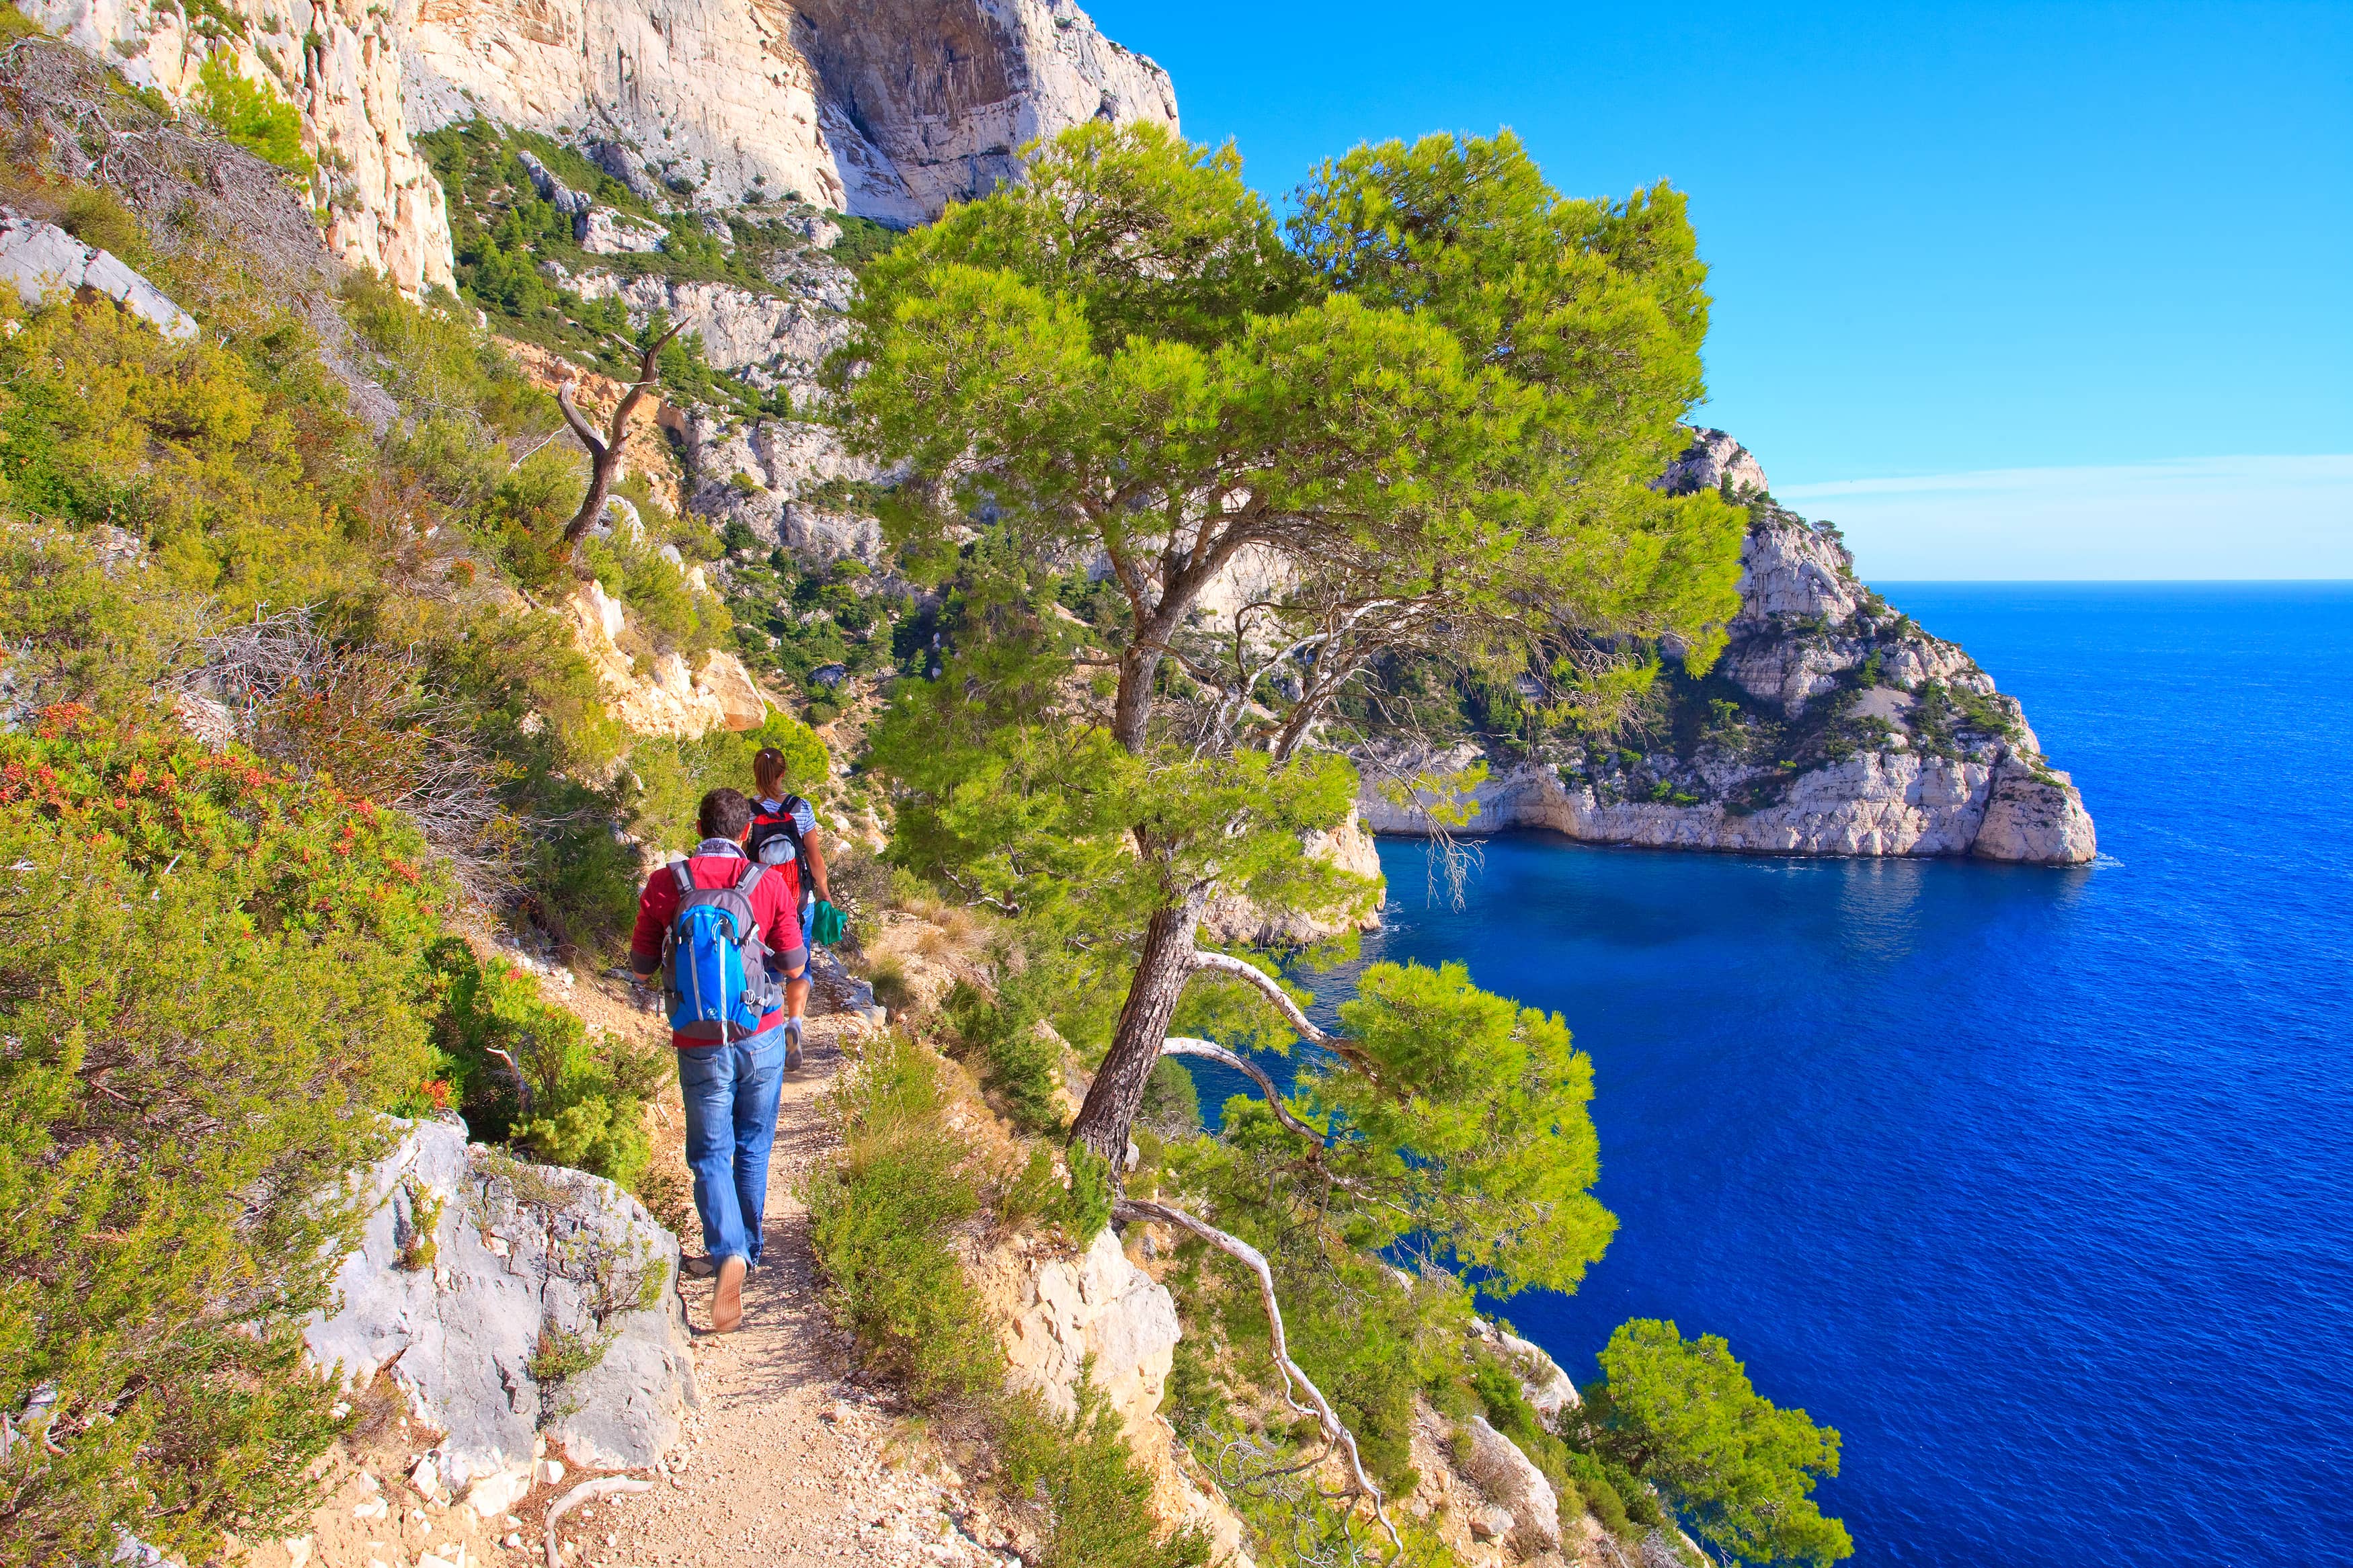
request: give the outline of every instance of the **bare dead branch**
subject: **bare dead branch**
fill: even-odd
[[[572,403],[570,382],[559,388],[558,402],[569,426],[591,457],[592,469],[590,486],[580,509],[565,528],[562,540],[567,557],[601,518],[617,473],[625,446],[628,417],[649,388],[658,383],[657,362],[659,353],[681,332],[685,323],[681,320],[641,350],[638,378],[626,391],[615,407],[606,437],[601,440]]]
[[[1215,1043],[1195,1037],[1169,1036],[1164,1042],[1161,1055],[1189,1057],[1215,1061],[1249,1078],[1260,1088],[1272,1114],[1286,1129],[1320,1145],[1324,1136],[1311,1126],[1296,1118],[1288,1109],[1278,1088],[1265,1071],[1246,1058]]]
[[[1271,1338],[1271,1356],[1283,1382],[1283,1397],[1295,1412],[1314,1415],[1326,1439],[1345,1453],[1357,1493],[1369,1499],[1375,1516],[1390,1540],[1393,1563],[1402,1554],[1402,1542],[1388,1514],[1382,1492],[1366,1473],[1353,1433],[1337,1418],[1325,1396],[1289,1354],[1284,1326],[1270,1266],[1264,1256],[1250,1244],[1182,1210],[1158,1201],[1121,1197],[1114,1200],[1112,1217],[1122,1222],[1145,1221],[1165,1224],[1198,1237],[1250,1269],[1257,1280]],[[1295,1386],[1310,1403],[1303,1406],[1293,1393]]]
[[[1197,951],[1192,957],[1196,970],[1213,971],[1254,985],[1300,1036],[1328,1049],[1341,1047],[1345,1043],[1329,1035],[1306,1016],[1276,980],[1243,960],[1211,951]]]

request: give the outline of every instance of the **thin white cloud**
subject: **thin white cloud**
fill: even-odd
[[[1989,470],[1957,474],[1831,481],[1777,489],[1776,497],[1801,512],[1837,522],[1856,553],[1858,572],[1867,579],[2261,579],[2353,577],[2353,454],[2295,457],[2217,457],[2126,466]]]

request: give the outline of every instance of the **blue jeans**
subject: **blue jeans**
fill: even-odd
[[[676,1055],[685,1117],[685,1148],[707,1255],[716,1263],[733,1256],[759,1262],[769,1157],[775,1134],[783,1070],[785,1031],[781,1025],[730,1044],[680,1048]]]

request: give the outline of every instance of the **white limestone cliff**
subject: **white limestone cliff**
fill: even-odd
[[[1374,757],[1360,810],[1375,832],[1426,833],[1425,800],[1401,806],[1369,782],[1428,770],[1443,774],[1487,761],[1490,776],[1467,793],[1478,805],[1469,833],[1545,827],[1580,840],[1658,847],[1838,856],[1952,855],[2059,865],[2088,863],[2097,851],[2094,826],[2071,778],[2051,767],[2021,710],[1959,647],[1928,634],[1854,577],[1852,556],[1838,538],[1771,504],[1762,467],[1724,432],[1701,430],[1662,483],[1680,493],[1713,488],[1752,503],[1737,611],[1712,686],[1679,693],[1699,738],[1685,746],[1567,745],[1501,766],[1472,747]]]
[[[735,205],[757,191],[901,225],[928,220],[950,201],[984,193],[1011,172],[1020,144],[1091,120],[1176,121],[1173,86],[1158,67],[1107,40],[1069,0],[680,0],[656,8],[639,0],[407,0],[402,8],[408,125],[422,132],[483,113],[508,125],[605,143],[709,204]]]
[[[319,213],[330,247],[344,262],[384,273],[410,293],[452,283],[451,228],[443,191],[417,149],[415,136],[477,115],[576,143],[639,194],[685,199],[707,211],[785,196],[901,226],[928,221],[952,201],[984,194],[1014,171],[1021,144],[1091,121],[1177,122],[1173,86],[1160,67],[1107,39],[1071,0],[400,0],[390,5],[343,0],[223,0],[199,13],[164,0],[25,0],[34,20],[181,106],[195,101],[203,68],[216,58],[301,110],[306,146],[320,159]],[[602,250],[643,249],[651,237],[583,212]]]
[[[220,0],[207,14],[161,0],[24,0],[20,8],[44,27],[119,68],[125,78],[182,107],[195,100],[205,63],[215,58],[294,105],[302,114],[306,147],[320,160],[321,221],[331,250],[346,263],[383,273],[409,292],[452,283],[450,234],[443,193],[410,138],[403,109],[400,26],[385,6],[341,0]]]

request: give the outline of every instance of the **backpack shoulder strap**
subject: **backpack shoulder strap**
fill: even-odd
[[[747,860],[744,869],[740,873],[733,886],[734,890],[748,900],[756,886],[760,882],[767,868],[757,861]]]
[[[669,868],[679,891],[683,895],[696,890],[689,860],[685,858],[678,858],[670,862]]]

